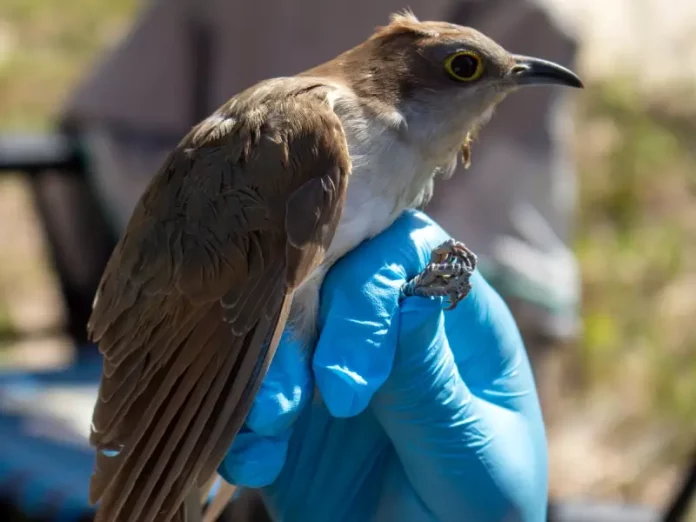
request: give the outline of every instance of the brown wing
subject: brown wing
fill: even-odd
[[[99,449],[90,491],[91,502],[101,501],[96,520],[103,522],[168,521],[179,515],[183,500],[193,487],[203,485],[217,468],[246,417],[254,397],[273,356],[288,313],[293,291],[322,260],[342,211],[350,164],[345,137],[337,116],[321,101],[321,88],[287,78],[273,89],[255,87],[241,94],[190,133],[168,159],[140,201],[104,272],[88,329],[104,356],[101,384],[93,418],[91,441]]]

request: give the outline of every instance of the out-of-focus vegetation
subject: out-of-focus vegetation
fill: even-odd
[[[625,454],[619,465],[626,466],[625,473],[615,472],[615,483],[605,485],[612,493],[635,499],[645,493],[655,502],[667,486],[650,484],[671,464],[679,467],[692,452],[696,433],[696,230],[696,117],[696,98],[691,99],[692,105],[677,105],[661,96],[638,95],[631,78],[609,80],[589,87],[578,99],[576,151],[580,175],[576,251],[582,268],[584,332],[578,355],[566,361],[571,374],[581,367],[579,392],[580,404],[609,403],[598,415],[606,425],[600,431],[603,443]],[[661,493],[648,494],[654,488]]]
[[[49,127],[52,121],[48,117],[54,112],[69,88],[101,50],[121,36],[131,18],[137,4],[137,0],[71,0],[67,2],[56,2],[44,0],[3,0],[0,6],[0,127],[17,129]]]
[[[592,493],[606,493],[640,500],[661,501],[660,494],[651,494],[650,480],[681,460],[696,438],[696,97],[681,85],[650,94],[633,89],[633,78],[604,78],[578,95],[576,148],[579,165],[579,210],[576,247],[584,279],[584,313],[585,335],[577,354],[568,356],[567,366],[577,384],[568,411],[568,426],[581,411],[604,412],[583,417],[582,424],[602,424],[598,438],[586,444],[579,461],[607,467],[594,475],[609,474],[609,463],[596,448],[601,444],[611,448],[624,472],[591,484]],[[51,126],[51,117],[70,88],[101,51],[124,32],[137,4],[136,0],[73,0],[66,2],[39,0],[4,0],[0,6],[0,130],[39,129]],[[19,310],[33,307],[55,308],[55,294],[38,228],[20,177],[0,180],[0,335],[22,329]],[[561,441],[557,444],[575,448],[578,444]]]
[[[670,114],[667,108],[636,97],[629,88],[618,83],[592,91],[581,100],[579,111],[581,115],[577,146],[581,176],[577,250],[583,270],[585,332],[582,355],[591,382],[609,384],[616,393],[618,383],[627,387],[620,390],[644,401],[650,414],[662,413],[673,422],[683,423],[684,433],[696,434],[696,260],[696,120]]]

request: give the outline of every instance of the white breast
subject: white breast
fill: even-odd
[[[320,286],[327,271],[335,261],[367,239],[373,237],[389,227],[406,208],[416,206],[431,189],[434,172],[439,165],[423,157],[419,148],[410,146],[406,138],[404,118],[397,112],[385,113],[375,119],[374,113],[361,106],[347,93],[339,90],[327,100],[342,121],[352,161],[352,170],[347,191],[345,207],[333,241],[327,253],[325,261],[295,293],[290,318],[297,335],[310,342],[315,335]]]

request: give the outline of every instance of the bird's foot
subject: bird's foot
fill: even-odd
[[[460,300],[465,298],[471,289],[470,278],[476,268],[477,256],[466,247],[463,243],[450,239],[433,250],[429,263],[422,272],[402,286],[402,292],[405,297],[412,296],[430,297],[441,296],[448,296],[451,304],[446,310],[454,309]]]

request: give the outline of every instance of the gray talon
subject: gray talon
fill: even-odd
[[[467,296],[471,289],[470,278],[476,267],[477,256],[462,243],[450,239],[433,250],[429,263],[423,271],[405,284],[402,289],[404,296],[419,296],[424,297],[449,296],[450,306],[445,310],[450,310],[456,307],[459,302]]]

